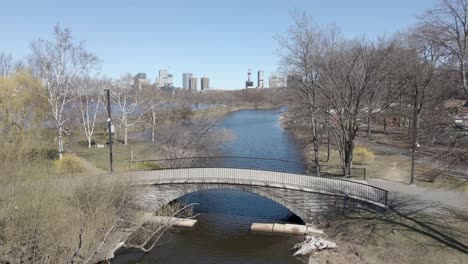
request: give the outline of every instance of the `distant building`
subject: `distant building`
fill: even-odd
[[[279,88],[284,87],[286,86],[284,80],[284,78],[274,75],[269,78],[269,88]]]
[[[175,86],[173,84],[173,76],[172,74],[168,74],[167,79],[167,87],[171,87]]]
[[[151,81],[147,79],[147,77],[146,73],[139,73],[135,75],[133,79],[134,79],[134,88],[139,89],[137,90],[142,91],[143,87],[145,86],[149,86],[150,82]]]
[[[167,78],[168,72],[167,70],[159,70],[158,86],[161,87],[165,87],[167,82]]]
[[[202,77],[201,80],[201,91],[205,91],[209,89],[209,78],[205,77]]]
[[[192,77],[191,79],[190,77],[189,84],[189,90],[192,92],[197,92],[197,80],[198,82],[197,78]]]
[[[182,81],[183,85],[182,87],[183,89],[187,89],[191,88],[189,86],[190,80],[193,76],[193,74],[191,73],[183,73],[182,76]]]
[[[246,82],[245,83],[245,87],[246,89],[250,87],[253,87],[253,82],[251,80],[251,71],[249,68],[248,73],[248,78]]]
[[[159,70],[159,78],[157,83],[159,88],[168,88],[173,87],[173,75],[168,73],[168,71],[166,70]]]
[[[258,81],[257,88],[264,88],[264,72],[261,70],[259,70],[257,74]]]

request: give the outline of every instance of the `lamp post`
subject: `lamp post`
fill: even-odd
[[[114,172],[113,171],[113,161],[112,144],[113,146],[112,137],[112,133],[111,114],[111,110],[110,93],[110,89],[105,89],[106,93],[107,101],[107,107],[108,117],[107,121],[108,125],[109,143],[109,149],[110,173]]]

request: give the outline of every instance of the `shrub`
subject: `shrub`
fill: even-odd
[[[353,155],[354,158],[353,159],[354,161],[360,164],[366,164],[374,160],[375,156],[373,152],[369,148],[361,146],[358,146],[354,148]]]
[[[32,148],[28,156],[28,158],[34,159],[43,158],[51,160],[56,160],[59,158],[59,154],[58,150],[54,149],[42,148]]]
[[[62,158],[55,161],[54,160],[54,164],[57,169],[59,173],[66,174],[73,174],[85,172],[85,167],[81,159],[74,155],[69,154],[65,154]]]

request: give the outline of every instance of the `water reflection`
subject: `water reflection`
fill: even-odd
[[[250,193],[234,190],[207,190],[185,195],[180,200],[187,203],[200,203],[195,209],[195,213],[199,213],[197,226],[192,230],[183,230],[179,232],[167,232],[162,239],[163,243],[144,256],[134,252],[128,252],[119,256],[113,263],[181,263],[208,264],[212,263],[243,264],[249,264],[302,263],[299,259],[292,257],[290,248],[301,239],[294,236],[255,234],[250,232],[250,225],[254,222],[290,222],[297,223],[302,221],[286,208],[269,199]],[[245,110],[232,113],[220,121],[216,127],[220,129],[230,129],[235,135],[235,140],[227,142],[221,146],[224,155],[233,156],[245,156],[302,161],[302,151],[290,133],[282,129],[279,123],[280,110]],[[304,170],[300,165],[291,165],[291,170]],[[235,164],[235,160],[225,161]]]

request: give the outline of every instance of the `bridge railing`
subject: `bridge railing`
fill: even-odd
[[[137,161],[132,162],[132,166],[135,173],[131,173],[131,177],[141,182],[202,182],[235,183],[255,185],[282,186],[291,186],[295,188],[302,188],[330,194],[353,198],[364,201],[376,203],[380,205],[387,205],[387,191],[365,183],[333,176],[342,174],[341,168],[332,166],[321,166],[321,178],[313,174],[306,174],[316,168],[300,162],[284,160],[262,158],[240,157],[190,157],[184,158],[155,160]],[[204,168],[210,170],[190,170],[190,169]],[[245,169],[245,171],[236,171],[231,169]]]
[[[313,164],[295,161],[278,159],[251,157],[223,156],[216,157],[189,157],[169,159],[147,160],[139,160],[129,161],[129,169],[134,170],[174,169],[177,168],[232,168],[258,170],[281,172],[307,174],[319,176],[334,177],[348,177],[360,179],[366,179],[366,168],[351,168],[351,174],[346,176],[343,167],[337,166],[323,165],[317,166]],[[317,174],[317,168],[319,172]]]

